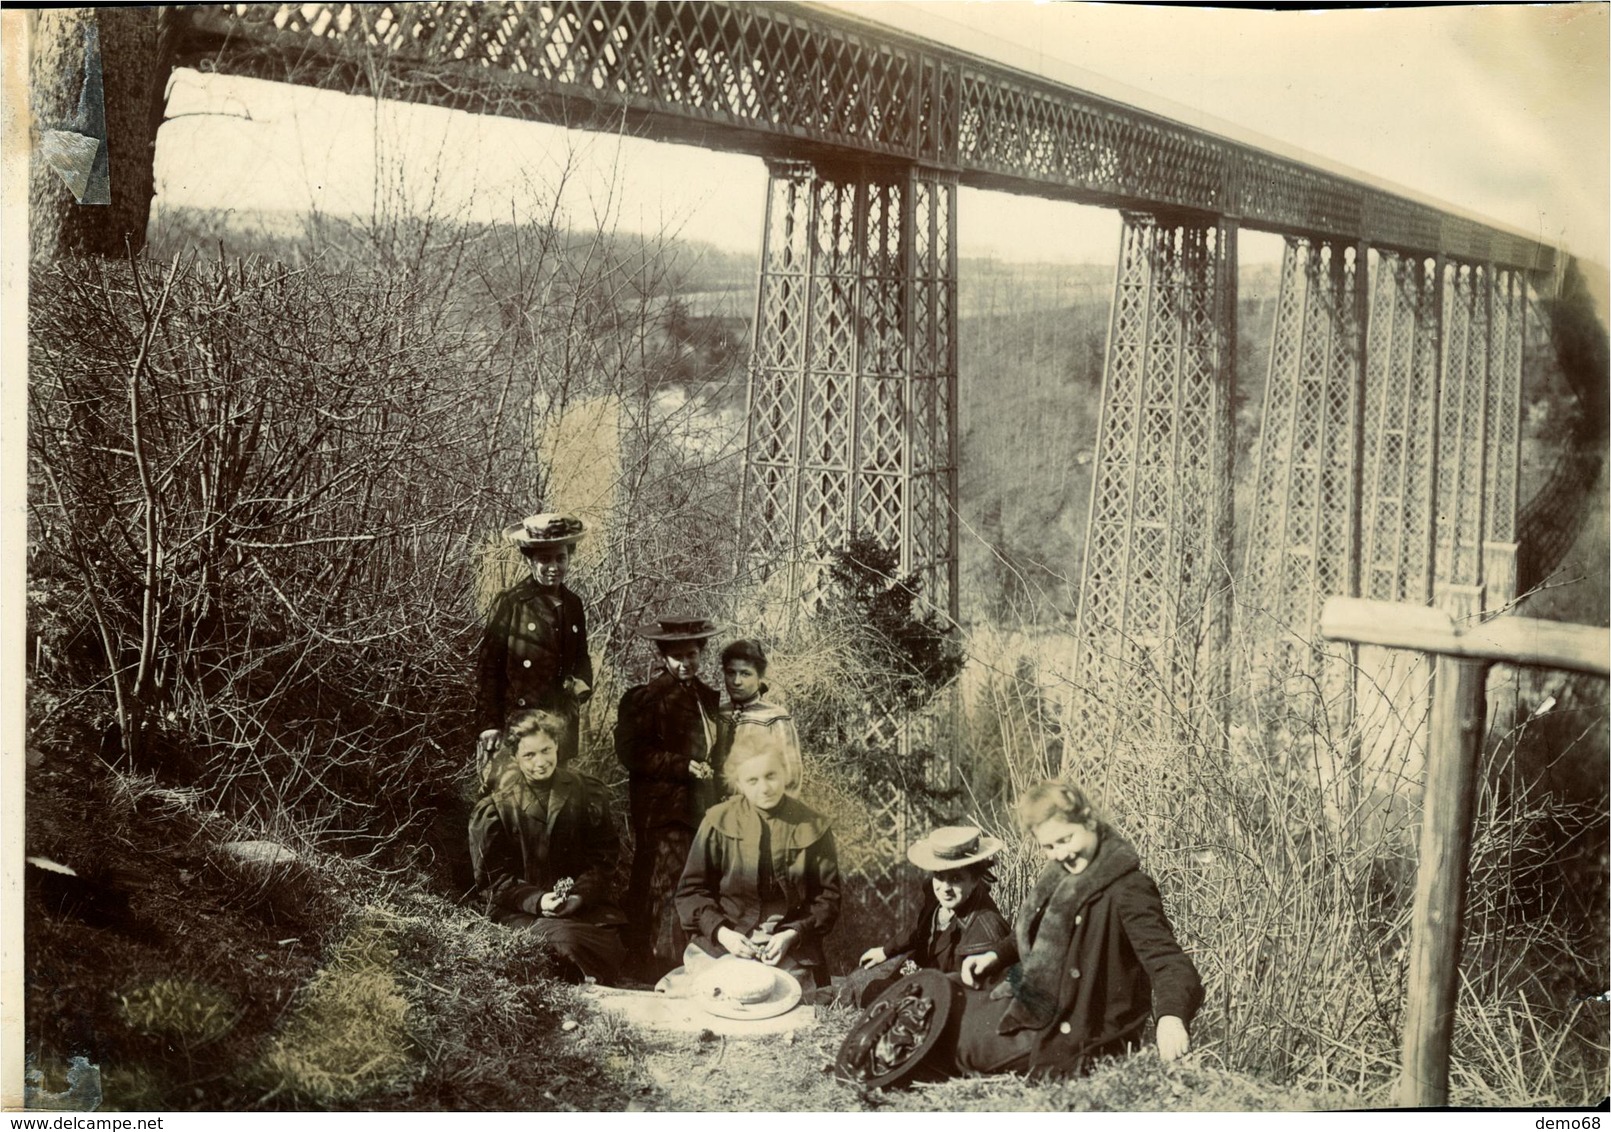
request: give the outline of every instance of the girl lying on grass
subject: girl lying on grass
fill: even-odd
[[[1198,972],[1177,943],[1154,881],[1142,870],[1134,848],[1096,816],[1084,794],[1075,786],[1050,780],[1033,787],[1018,805],[1020,821],[1050,862],[1018,912],[1014,932],[989,951],[962,959],[961,979],[966,987],[955,1055],[958,1070],[980,1074],[1015,1071],[1058,1076],[1083,1072],[1095,1057],[1125,1052],[1140,1039],[1150,1015],[1156,1018],[1156,1044],[1163,1060],[1177,1059],[1190,1049],[1187,1027],[1204,997]],[[985,977],[1006,972],[992,992],[980,988]]]
[[[828,820],[794,796],[799,777],[790,774],[778,730],[767,726],[739,725],[723,769],[728,784],[737,794],[709,809],[699,827],[675,894],[682,928],[692,937],[684,960],[691,968],[704,956],[734,955],[781,967],[795,976],[806,994],[828,985],[822,941],[837,919],[842,895],[835,845]]]
[[[909,967],[958,974],[965,957],[989,951],[1012,930],[990,895],[991,859],[1004,848],[1001,841],[969,826],[940,827],[908,848],[908,860],[929,873],[917,919],[903,936],[867,950],[860,958],[861,970],[847,977],[840,999],[866,1008]]]

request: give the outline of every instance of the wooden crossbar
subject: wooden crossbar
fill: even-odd
[[[1407,1001],[1396,1102],[1407,1107],[1447,1106],[1449,1057],[1457,999],[1458,973],[1478,767],[1485,729],[1487,668],[1495,662],[1557,668],[1605,676],[1611,673],[1611,631],[1602,628],[1506,616],[1458,629],[1445,612],[1422,606],[1349,598],[1330,598],[1322,609],[1321,635],[1334,640],[1421,651],[1436,656],[1431,724],[1427,750],[1416,893],[1412,912]]]

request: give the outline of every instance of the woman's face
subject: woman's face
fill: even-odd
[[[747,660],[734,659],[727,662],[724,667],[724,676],[727,693],[734,702],[746,702],[758,694],[761,677],[754,664]]]
[[[699,662],[704,645],[702,641],[669,642],[663,646],[661,654],[663,662],[668,672],[681,681],[691,681],[697,674]]]
[[[733,776],[740,794],[758,809],[769,811],[781,803],[785,794],[786,775],[781,758],[775,752],[751,757],[736,769]]]
[[[558,744],[552,736],[544,732],[538,731],[522,737],[516,749],[514,757],[517,768],[528,783],[537,784],[547,781],[553,774],[557,766],[558,756]]]
[[[1093,856],[1099,843],[1099,835],[1088,825],[1066,821],[1061,818],[1050,818],[1034,827],[1033,836],[1048,860],[1060,863],[1071,872],[1080,872]]]
[[[573,548],[570,543],[532,548],[524,556],[532,577],[541,587],[556,588],[564,582],[567,576]]]
[[[977,887],[979,882],[978,876],[969,868],[963,868],[932,873],[932,885],[934,894],[941,907],[953,911],[968,899]]]

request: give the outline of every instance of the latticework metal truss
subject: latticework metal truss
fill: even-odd
[[[1073,712],[1071,742],[1085,752],[1124,741],[1129,725],[1152,726],[1159,717],[1191,724],[1216,714],[1227,653],[1219,604],[1225,600],[1228,560],[1229,343],[1234,341],[1234,228],[1125,214],[1105,368],[1094,481],[1076,627],[1076,675],[1083,701]]]
[[[1450,263],[1444,280],[1444,360],[1439,411],[1435,521],[1435,599],[1457,616],[1469,616],[1481,610],[1485,502],[1484,475],[1487,465],[1489,328],[1491,276],[1486,266]]]
[[[780,158],[850,161],[893,158],[955,173],[965,184],[1151,211],[1185,208],[1238,218],[1243,227],[1323,233],[1335,239],[1544,271],[1553,268],[1554,250],[1533,240],[1274,151],[1247,144],[849,16],[793,4],[689,0],[460,3],[204,5],[180,9],[187,17],[176,56],[188,65],[410,101],[578,125],[614,118],[649,136]]]
[[[1439,367],[1437,272],[1433,260],[1381,252],[1373,271],[1366,376],[1362,540],[1362,596],[1388,601],[1429,602],[1431,597],[1433,461]]]
[[[1486,507],[1484,521],[1484,608],[1490,611],[1502,609],[1517,596],[1517,519],[1519,504],[1520,402],[1528,286],[1524,272],[1503,270],[1495,272],[1490,319],[1489,367],[1487,379],[1489,428],[1486,475]]]
[[[1350,592],[1359,466],[1355,425],[1358,420],[1362,356],[1356,289],[1362,284],[1358,248],[1289,237],[1284,250],[1279,297],[1267,378],[1247,563],[1249,600],[1243,606],[1244,621],[1268,626],[1273,649],[1256,659],[1279,675],[1308,674],[1317,678],[1328,702],[1347,695],[1346,652],[1326,648],[1316,632],[1320,608],[1327,597]]]
[[[929,170],[874,167],[831,169],[789,161],[771,166],[750,391],[743,513],[752,569],[762,578],[787,569],[786,593],[811,601],[820,593],[827,554],[859,531],[900,550],[900,569],[921,576],[925,600],[953,617],[956,603],[955,418],[955,181]]]

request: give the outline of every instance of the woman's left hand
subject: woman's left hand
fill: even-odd
[[[796,942],[800,934],[798,929],[791,928],[775,933],[768,941],[762,954],[762,961],[770,965],[776,965],[784,959],[792,945]]]
[[[1161,1060],[1166,1062],[1175,1060],[1189,1052],[1190,1046],[1189,1036],[1184,1022],[1177,1016],[1164,1016],[1157,1019],[1156,1038]]]

